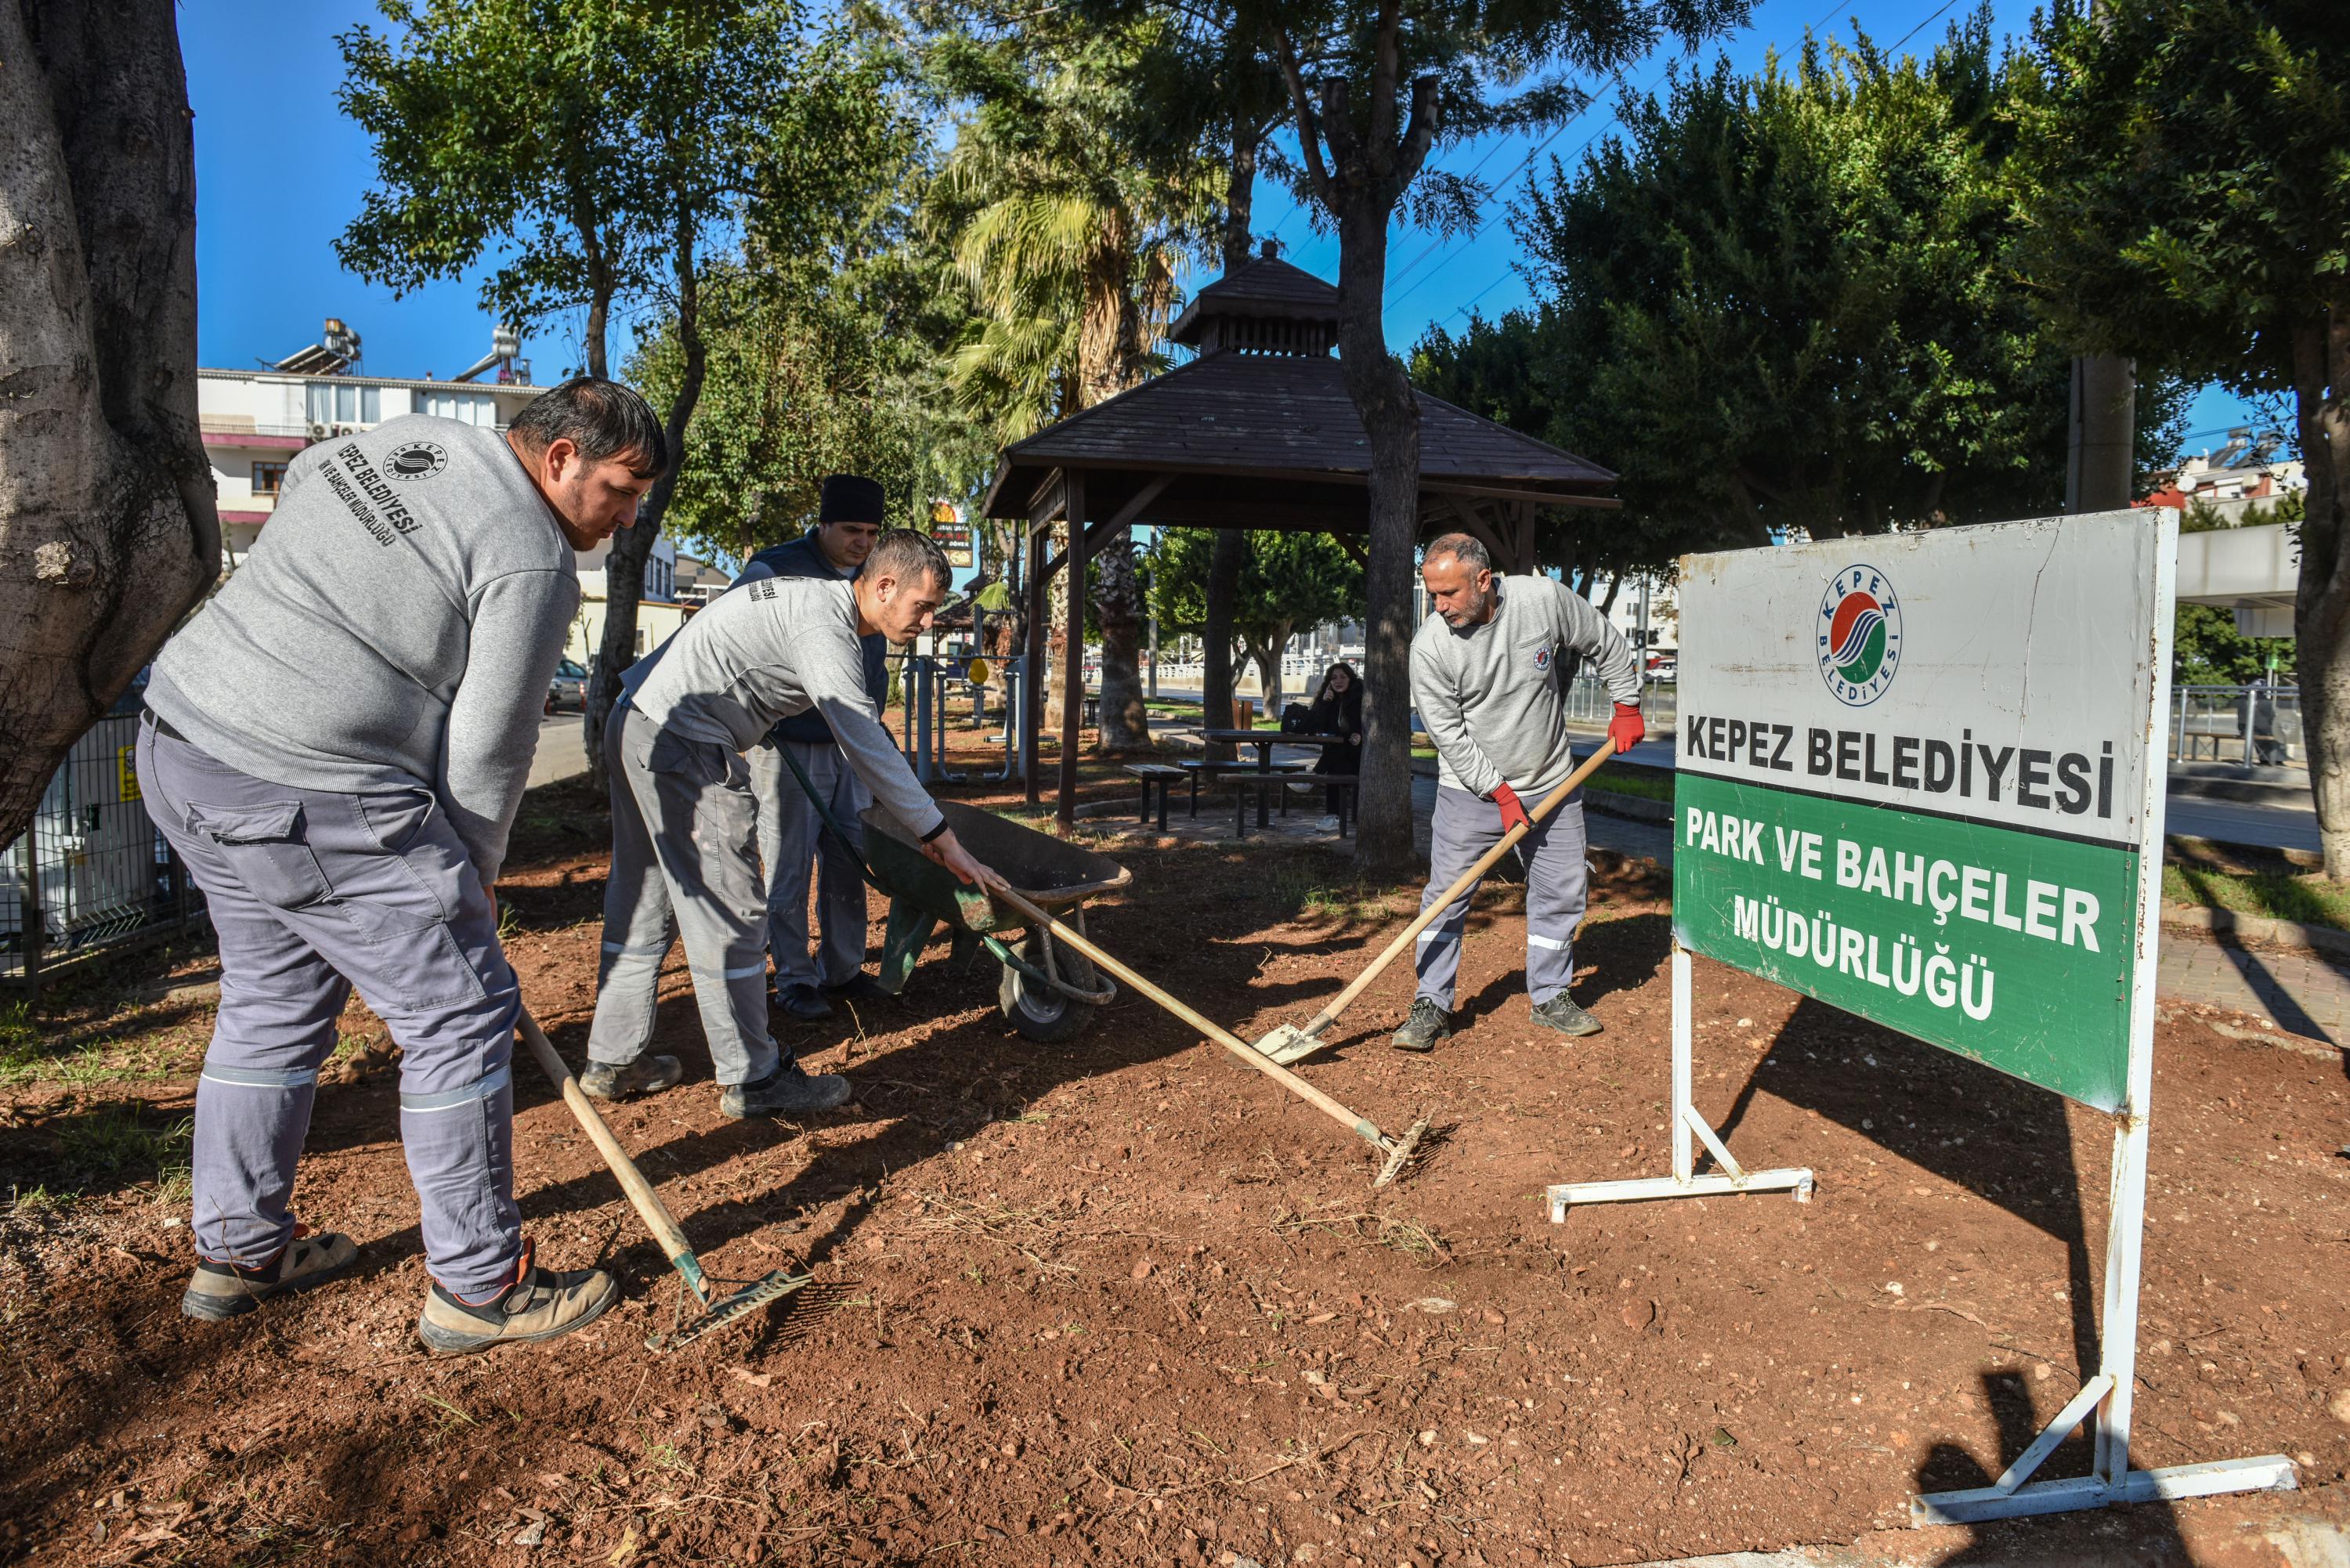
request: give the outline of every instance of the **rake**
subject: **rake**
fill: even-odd
[[[650,1336],[646,1345],[657,1354],[678,1350],[703,1336],[744,1319],[760,1308],[811,1283],[814,1276],[779,1269],[754,1281],[714,1279],[705,1273],[683,1232],[598,1112],[526,1007],[520,1009],[518,1026],[526,1044],[605,1161],[655,1241],[682,1280],[669,1334]],[[681,1324],[689,1296],[701,1310],[700,1316]],[[721,1284],[742,1287],[721,1299],[715,1288]]]
[[[1419,915],[1393,940],[1378,957],[1304,1026],[1280,1025],[1258,1041],[1253,1049],[1273,1062],[1285,1067],[1331,1044],[1321,1034],[1400,953],[1414,944],[1421,932],[1457,899],[1471,888],[1538,824],[1544,821],[1617,750],[1613,735],[1535,806],[1525,824],[1511,829],[1438,898],[1428,903]]]
[[[1379,1151],[1385,1158],[1373,1189],[1386,1189],[1402,1172],[1428,1134],[1430,1117],[1422,1114],[1400,1137],[1388,1137],[1373,1124],[1208,1019],[1108,954],[1081,932],[1058,921],[1014,890],[995,887],[989,891],[1026,918],[1228,1050],[1251,1067],[1269,1076]]]

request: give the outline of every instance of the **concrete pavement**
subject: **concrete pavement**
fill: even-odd
[[[526,787],[536,787],[586,773],[587,769],[581,713],[561,712],[543,718]]]

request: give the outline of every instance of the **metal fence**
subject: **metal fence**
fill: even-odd
[[[2169,754],[2175,760],[2237,763],[2279,766],[2306,766],[2306,759],[2297,686],[2181,685],[2174,688],[2173,710],[2169,717]]]
[[[1613,714],[1613,698],[1596,677],[1583,673],[1569,685],[1566,694],[1566,719],[1569,723],[1587,727],[1605,728]],[[1644,723],[1650,733],[1668,734],[1678,728],[1677,680],[1647,675],[1643,680],[1641,701]]]
[[[132,761],[139,722],[135,705],[105,718],[77,742],[47,787],[31,828],[0,857],[0,990],[34,994],[47,977],[87,958],[162,940],[204,923],[203,900],[144,811]]]

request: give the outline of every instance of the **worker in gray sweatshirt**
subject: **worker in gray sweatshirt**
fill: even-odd
[[[315,444],[292,462],[261,539],[222,588],[163,649],[149,684],[135,758],[145,806],[205,894],[221,955],[221,1003],[195,1096],[192,1227],[199,1262],[182,1303],[188,1315],[219,1321],[348,1273],[357,1259],[349,1236],[309,1233],[288,1207],[320,1073],[354,985],[400,1048],[400,1121],[431,1279],[418,1332],[434,1353],[457,1354],[569,1333],[606,1311],[619,1293],[607,1272],[536,1268],[513,1194],[510,1060],[519,1009],[518,983],[499,945],[495,885],[537,737],[545,695],[580,598],[573,558],[628,525],[667,455],[662,428],[641,396],[609,380],[577,377],[534,399],[507,432],[415,415]]]
[[[831,1015],[831,999],[865,1000],[887,994],[864,970],[868,922],[859,814],[873,800],[838,747],[824,715],[812,710],[782,722],[747,758],[759,806],[759,842],[766,885],[769,950],[774,969],[773,1006],[805,1023]],[[799,536],[753,555],[736,586],[769,576],[855,579],[884,528],[885,499],[881,484],[862,475],[833,474],[822,482],[816,525]],[[887,694],[886,640],[877,632],[860,638],[866,691],[879,704]],[[811,957],[808,916],[813,867],[816,867],[818,951]],[[823,833],[815,798],[821,798],[844,834]],[[805,776],[815,796],[798,780]]]
[[[1621,635],[1586,600],[1547,576],[1496,576],[1485,547],[1467,534],[1438,537],[1426,550],[1421,576],[1436,609],[1414,637],[1410,653],[1413,701],[1439,753],[1439,790],[1433,815],[1431,873],[1422,901],[1423,912],[1513,826],[1530,821],[1521,796],[1539,801],[1571,774],[1575,763],[1565,729],[1562,659],[1568,649],[1590,661],[1616,703],[1608,732],[1623,753],[1644,734],[1638,659]],[[1570,998],[1573,940],[1586,907],[1586,874],[1584,814],[1578,793],[1519,841],[1526,869],[1527,983],[1534,1022],[1575,1037],[1600,1033],[1601,1024]],[[1418,989],[1408,1018],[1392,1038],[1398,1048],[1426,1053],[1450,1030],[1463,929],[1473,885],[1420,933],[1416,954]]]
[[[850,1084],[838,1075],[810,1075],[770,1036],[766,980],[767,894],[758,858],[758,799],[746,757],[783,719],[812,711],[822,717],[849,769],[932,859],[967,883],[1000,888],[1003,880],[964,851],[882,727],[867,681],[859,637],[875,633],[903,646],[926,628],[948,592],[950,572],[942,551],[925,535],[901,529],[881,535],[856,578],[750,576],[721,596],[629,674],[604,740],[614,823],[613,861],[606,889],[602,964],[583,1091],[612,1099],[671,1087],[683,1075],[676,1056],[650,1053],[660,968],[673,941],[681,938],[725,1116],[801,1115],[836,1107],[850,1097]]]

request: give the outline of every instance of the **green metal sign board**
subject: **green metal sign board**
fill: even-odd
[[[1674,873],[1676,935],[1687,948],[2107,1111],[2127,1098],[2136,986],[2151,976],[2146,856],[2158,856],[2161,793],[2147,787],[2158,696],[2157,633],[2170,615],[2166,514],[2131,512],[1695,556],[1683,561]]]

